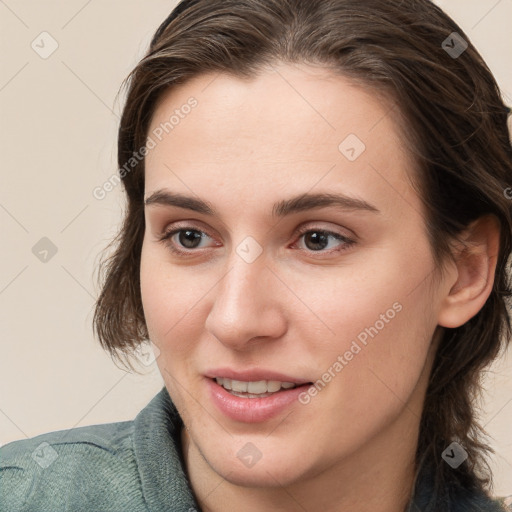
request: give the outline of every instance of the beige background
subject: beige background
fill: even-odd
[[[91,334],[92,308],[97,291],[92,276],[100,251],[117,231],[125,199],[119,186],[100,201],[93,197],[92,190],[101,185],[116,171],[116,133],[122,98],[115,100],[121,81],[143,54],[154,31],[176,3],[172,1],[112,0],[76,0],[56,1],[0,0],[0,35],[3,52],[0,72],[1,166],[0,212],[2,256],[0,276],[1,345],[0,370],[0,444],[50,431],[133,418],[164,384],[155,364],[139,367],[143,375],[130,374],[116,367]],[[484,57],[512,105],[512,38],[511,34],[512,0],[445,0],[438,3],[460,24]],[[494,439],[495,495],[512,495],[512,358],[509,354],[489,372],[482,422]],[[49,238],[58,250],[45,264],[31,250],[42,237]],[[30,46],[35,39],[39,52],[51,50],[52,37],[59,47],[45,60]],[[45,31],[51,36],[38,36]]]

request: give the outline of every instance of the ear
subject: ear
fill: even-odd
[[[442,301],[438,317],[438,324],[444,327],[453,328],[461,326],[478,313],[485,303],[492,291],[499,248],[500,224],[496,216],[490,214],[481,217],[470,224],[461,237],[463,243],[455,249],[454,260],[456,280],[447,294]]]

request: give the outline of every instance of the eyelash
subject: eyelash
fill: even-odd
[[[347,250],[355,244],[355,241],[338,233],[318,228],[305,227],[303,228],[299,228],[298,232],[299,238],[309,233],[320,233],[323,235],[331,236],[335,239],[344,243],[341,249],[337,249],[325,251],[323,249],[316,251],[305,249],[306,252],[315,253],[324,253],[329,254],[339,252],[343,252]],[[162,243],[166,246],[175,254],[182,256],[190,255],[199,249],[177,249],[171,240],[174,235],[186,231],[193,231],[210,236],[206,232],[193,226],[185,226],[170,230],[164,233],[158,238],[158,242]]]

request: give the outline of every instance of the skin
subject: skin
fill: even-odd
[[[150,133],[193,95],[199,103],[146,156],[145,199],[160,188],[208,200],[219,214],[211,216],[172,206],[148,205],[145,209],[146,228],[141,259],[141,294],[150,338],[160,351],[157,363],[165,384],[185,424],[182,437],[187,474],[202,511],[369,511],[394,512],[404,509],[411,495],[420,417],[433,358],[442,328],[460,326],[480,310],[492,289],[498,228],[492,219],[481,219],[465,234],[472,247],[447,263],[443,277],[433,280],[435,267],[426,233],[421,201],[408,180],[415,164],[403,148],[401,134],[388,102],[324,68],[280,63],[265,69],[253,80],[242,80],[226,74],[203,74],[164,95],[151,121]],[[350,346],[360,333],[374,324],[397,302],[402,308],[332,380],[306,405],[297,402],[276,417],[261,423],[247,424],[226,418],[208,398],[204,373],[212,367],[252,368],[263,367],[316,382]],[[271,218],[272,204],[300,193],[341,192],[373,204],[380,213],[327,207],[293,214],[279,220]],[[356,241],[350,246],[329,236],[325,249],[309,236],[296,233],[300,226],[337,233]],[[207,236],[194,247],[178,234],[165,244],[158,240],[163,233],[177,227],[200,230]],[[367,150],[350,162],[337,147],[351,132],[363,140]],[[235,250],[250,235],[264,250],[254,262],[248,264]],[[245,467],[236,453],[250,441],[263,455],[253,467]],[[176,255],[170,249],[172,243],[188,254]]]

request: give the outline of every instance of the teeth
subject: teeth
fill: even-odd
[[[252,398],[260,397],[262,395],[268,396],[267,393],[274,393],[280,390],[281,388],[286,389],[290,389],[296,387],[296,384],[288,382],[272,381],[265,381],[267,380],[249,382],[241,381],[219,377],[216,377],[216,382],[237,396],[242,396]],[[247,393],[249,394],[242,395],[239,393]]]
[[[279,390],[281,387],[281,382],[277,381],[268,381],[267,384],[267,388],[268,392],[274,392],[279,391]]]
[[[233,380],[231,382],[232,387],[230,388],[234,391],[239,392],[247,392],[248,390],[248,384],[249,383],[241,381]]]
[[[247,392],[251,394],[259,394],[266,393],[267,391],[267,385],[266,381],[259,381],[255,382],[251,382],[247,383]]]

